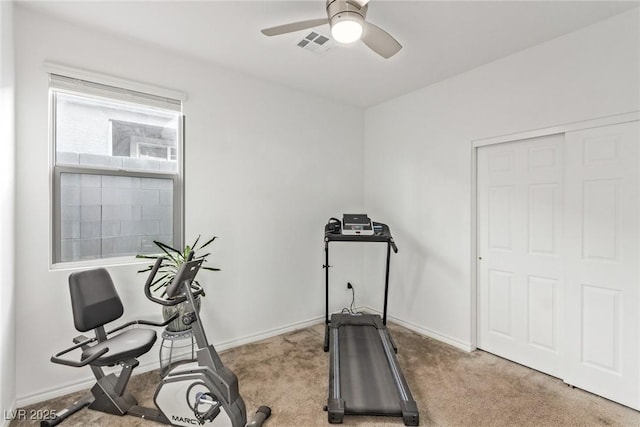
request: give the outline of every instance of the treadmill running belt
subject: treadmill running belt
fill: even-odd
[[[362,325],[341,325],[339,335],[341,386],[341,394],[345,404],[345,414],[361,414],[401,416],[400,400],[378,331],[374,326]]]

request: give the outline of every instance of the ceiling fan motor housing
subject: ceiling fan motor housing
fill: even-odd
[[[361,7],[360,4],[355,1],[349,0],[327,0],[327,4],[326,9],[329,20],[332,27],[338,22],[342,20],[350,20],[358,22],[364,27],[364,22],[368,8],[367,4]]]

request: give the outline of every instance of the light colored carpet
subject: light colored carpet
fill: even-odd
[[[468,353],[395,325],[389,326],[398,348],[398,356],[404,373],[418,406],[421,426],[619,426],[640,427],[640,413],[584,391],[569,387],[560,380],[481,351]],[[221,356],[225,364],[236,373],[249,415],[261,405],[269,405],[274,413],[264,426],[295,427],[328,426],[327,415],[323,410],[327,398],[328,356],[323,350],[323,324],[311,327],[226,351]],[[61,426],[152,426],[157,424],[130,416],[118,417],[84,409],[64,422]],[[158,378],[157,371],[134,376],[129,388],[142,404],[149,407]],[[345,416],[344,426],[403,426],[401,418]],[[30,411],[40,409],[61,409],[83,394],[77,393],[26,408]],[[14,420],[10,427],[37,425],[34,421],[27,422]]]

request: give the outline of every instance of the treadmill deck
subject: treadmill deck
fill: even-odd
[[[331,334],[331,377],[328,409],[330,422],[340,422],[343,414],[363,415],[402,416],[406,425],[418,425],[418,415],[417,408],[398,365],[390,336],[380,316],[367,314],[357,315],[339,313],[333,314],[327,332]],[[332,421],[332,408],[337,411]]]

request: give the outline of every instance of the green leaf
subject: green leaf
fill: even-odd
[[[216,239],[217,239],[217,236],[215,236],[201,246],[200,249],[201,249],[207,246],[211,243]]]
[[[167,255],[168,262],[179,263],[179,259],[177,258],[173,255],[172,254],[165,250],[165,252]]]
[[[198,236],[195,240],[193,244],[190,246],[195,249],[197,244],[201,236],[199,234]]]
[[[138,254],[134,257],[138,258],[149,259],[156,259],[160,256],[158,255],[150,255]]]
[[[183,255],[182,255],[184,260],[186,261],[188,258],[191,251],[192,253],[192,247],[188,246],[185,246]]]
[[[165,279],[170,275],[166,274],[161,277],[153,282],[150,286],[150,290],[153,286],[157,285],[159,285],[152,289],[154,292],[158,290],[164,286],[169,286],[167,285],[171,282],[169,281],[162,281]]]
[[[179,250],[172,247],[160,241],[156,240],[154,240],[154,244],[155,244],[166,252],[169,251],[174,253],[178,255],[181,255],[181,252]]]
[[[165,258],[165,259],[161,265],[160,269],[162,270],[171,269],[177,269],[182,263],[181,261],[175,258]]]
[[[176,253],[176,254],[180,254],[180,251],[158,240],[154,240],[153,242],[158,246],[166,249]]]

